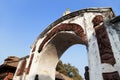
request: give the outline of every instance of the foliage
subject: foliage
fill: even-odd
[[[79,73],[79,71],[76,67],[72,66],[70,65],[72,64],[67,63],[69,64],[63,64],[62,61],[59,61],[57,66],[56,69],[57,71],[67,76],[72,78],[74,80],[82,80],[82,78]]]

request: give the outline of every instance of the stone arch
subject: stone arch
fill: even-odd
[[[41,43],[36,51],[39,53],[37,54],[41,54],[41,57],[40,64],[43,64],[45,66],[43,70],[43,67],[42,66],[38,68],[42,71],[43,74],[52,73],[54,74],[51,75],[53,80],[55,76],[55,69],[57,64],[59,60],[59,59],[66,49],[67,49],[71,46],[75,44],[82,44],[87,46],[87,41],[85,33],[83,29],[80,25],[73,23],[63,23],[55,27],[51,30],[50,31]],[[48,64],[50,63],[52,62],[52,64]],[[38,72],[38,74],[42,74],[40,73]],[[43,78],[44,80],[47,78]],[[46,60],[46,61],[44,60],[45,58]],[[50,72],[48,71],[49,69],[50,71]],[[36,57],[38,57],[37,55]]]
[[[61,33],[62,35],[62,33],[65,34],[65,33],[68,34],[74,34],[74,36],[79,37],[80,37],[79,41],[78,43],[77,41],[79,40],[74,41],[74,42],[72,40],[73,43],[69,43],[70,45],[74,44],[75,41],[75,44],[77,42],[77,43],[85,44],[86,46],[87,42],[86,39],[87,41],[85,34],[85,33],[81,26],[77,24],[73,23],[68,23],[70,24],[63,23],[65,24],[61,24],[51,30],[47,35],[47,36],[42,42],[39,48],[38,52],[40,53],[40,52],[45,44],[47,42],[52,38],[56,36],[56,35]],[[61,39],[61,38],[60,37],[60,39]]]
[[[106,24],[106,20],[107,21],[113,17],[114,17],[114,13],[113,13],[111,8],[92,8],[88,9],[85,9],[74,12],[66,15],[60,18],[50,25],[49,25],[47,29],[40,34],[31,47],[30,56],[27,64],[26,67],[25,75],[23,76],[25,80],[34,80],[34,79],[37,74],[37,78],[41,80],[54,80],[55,78],[55,68],[59,59],[65,50],[69,48],[71,46],[75,44],[81,44],[86,45],[88,54],[89,72],[90,76],[90,80],[108,80],[106,79],[114,80],[115,76],[117,76],[117,80],[119,80],[120,78],[118,73],[119,69],[118,71],[118,66],[116,70],[116,66],[120,64],[116,64],[115,57],[114,58],[115,53],[112,51],[116,49],[114,48],[112,48],[110,44],[112,43],[111,41],[111,37],[110,39],[108,38],[112,36],[110,35],[108,36],[109,33],[108,32],[106,29],[108,25]],[[107,46],[101,43],[104,39],[109,46],[109,49],[108,54],[102,52],[101,50],[105,50],[106,47],[103,49],[101,46]],[[101,37],[99,36],[104,33],[105,34]],[[109,76],[113,76],[109,78],[108,79]],[[109,56],[107,59],[106,56]],[[103,32],[99,32],[102,31],[103,29]],[[99,38],[103,38],[103,39],[102,41],[102,39]]]

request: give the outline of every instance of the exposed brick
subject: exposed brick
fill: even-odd
[[[47,36],[43,41],[40,46],[39,48],[39,52],[38,50],[39,53],[42,49],[45,43],[51,38],[53,37],[51,36],[53,36],[57,33],[61,31],[74,31],[76,34],[77,35],[82,39],[82,41],[86,43],[85,36],[84,32],[81,26],[73,23],[68,23],[70,24],[62,24],[54,28]]]
[[[104,73],[102,74],[104,79],[105,80],[120,80],[120,77],[117,71],[113,72]]]
[[[28,66],[29,67],[25,69],[25,73],[28,74],[29,74],[30,69],[32,62],[34,55],[35,54],[31,54],[30,61]]]
[[[94,17],[93,22],[96,34],[98,45],[100,53],[101,62],[104,63],[108,63],[112,65],[113,65],[117,62],[115,62],[115,57],[114,59],[113,53],[110,42],[106,29],[104,25],[105,24],[100,25],[101,22],[103,22],[103,17],[101,15],[97,15],[96,17],[95,15],[95,19]],[[99,27],[96,28],[96,26],[98,26],[99,24]]]
[[[21,64],[20,67],[17,72],[17,76],[23,75],[23,73],[25,69],[26,63],[26,59],[24,59]]]

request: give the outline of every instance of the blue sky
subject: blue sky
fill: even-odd
[[[4,59],[9,56],[13,55],[15,56],[22,57],[29,54],[30,48],[30,46],[41,32],[50,24],[62,16],[63,12],[68,8],[73,12],[74,11],[86,8],[93,7],[112,7],[116,15],[119,15],[120,13],[120,1],[118,0],[0,0],[0,55],[1,53],[0,60],[0,64],[2,64]],[[61,59],[64,61],[62,62],[68,63],[68,62],[76,66],[82,71],[79,72],[83,74],[83,70],[80,68],[82,68],[86,65],[87,65],[87,53],[85,46],[78,45],[74,45],[76,46],[73,46],[65,52],[65,53]],[[84,53],[86,54],[83,54]]]

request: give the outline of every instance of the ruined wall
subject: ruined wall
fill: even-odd
[[[25,75],[27,71],[26,66],[30,63],[28,62],[29,60],[29,56],[24,56],[26,57],[21,58],[19,61],[16,71],[14,75],[13,80],[25,80],[26,75],[25,77]],[[24,76],[24,77],[23,78],[23,76]]]
[[[26,80],[34,80],[36,76],[41,80],[54,80],[55,78],[55,68],[60,58],[64,52],[66,50],[71,46],[75,44],[81,44],[86,45],[88,52],[89,72],[90,76],[90,80],[114,80],[114,77],[116,77],[116,80],[119,80],[120,67],[120,63],[119,58],[120,57],[119,50],[120,37],[119,32],[118,30],[113,28],[113,25],[109,20],[114,17],[114,13],[113,13],[111,8],[92,8],[88,9],[85,9],[74,12],[66,15],[55,21],[55,22],[48,26],[48,28],[40,34],[33,44],[31,50],[29,59],[26,61],[20,62],[16,72],[16,75],[14,76],[14,80],[21,80],[19,79]],[[20,70],[22,73],[21,75],[17,75],[17,74],[21,68],[22,67],[24,67],[24,70]],[[113,76],[111,77],[109,79],[109,76]],[[26,64],[26,65],[23,64],[27,63]],[[120,24],[115,24],[118,25]]]
[[[12,80],[15,72],[16,70],[17,65],[19,60],[19,58],[14,56],[9,56],[9,57],[5,59],[3,64],[1,65],[0,66],[0,80]]]
[[[104,64],[102,65],[103,69],[102,67],[103,71],[103,75],[105,76],[106,79],[104,80],[108,79],[106,77],[111,77],[109,79],[116,80],[120,80],[120,24],[119,26],[120,22],[120,16],[116,16],[118,17],[114,17],[113,19],[108,20],[105,24],[105,25],[108,35],[110,41],[113,54],[114,55],[112,55],[114,59],[110,59],[113,61],[110,61],[115,63],[112,65]],[[109,58],[108,55],[107,57]]]

